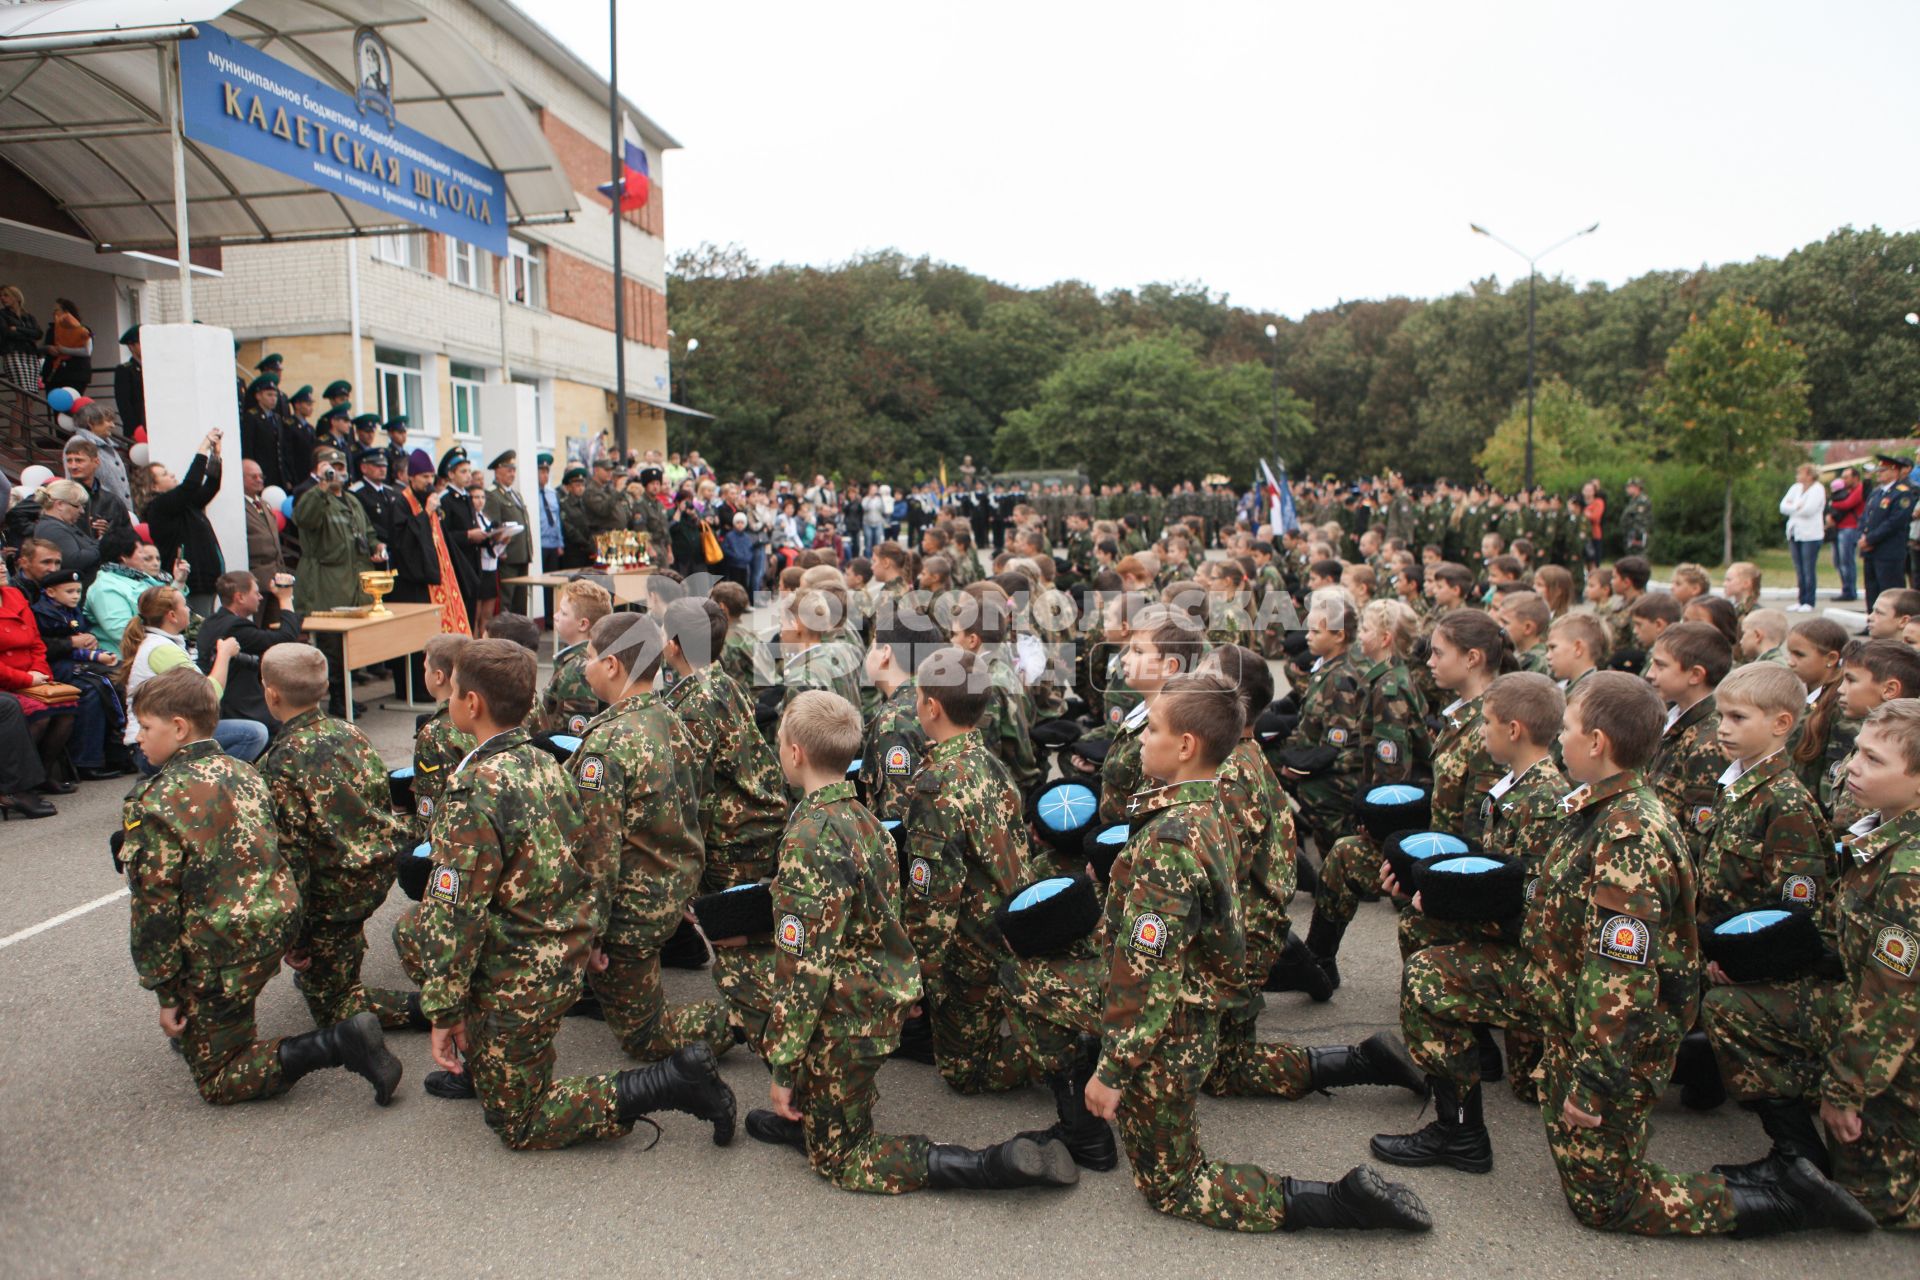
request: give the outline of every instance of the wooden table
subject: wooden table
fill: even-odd
[[[375,665],[423,650],[430,639],[440,633],[440,605],[429,603],[390,603],[384,616],[353,617],[340,615],[313,614],[302,617],[302,629],[310,635],[332,634],[340,636],[342,670],[347,691],[346,720],[353,721],[352,672],[362,667]],[[406,666],[407,704],[414,704],[411,663]]]
[[[589,581],[608,589],[616,604],[641,604],[647,599],[647,579],[652,570],[644,568],[607,573],[584,569],[500,579],[503,585],[522,585],[558,589],[575,580]]]

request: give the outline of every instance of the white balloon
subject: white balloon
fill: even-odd
[[[137,467],[143,467],[149,465],[150,457],[149,448],[146,443],[135,443],[129,450],[129,460]]]
[[[46,466],[37,464],[25,468],[21,474],[21,485],[24,490],[31,492],[40,488],[54,478],[54,473]]]
[[[266,486],[262,494],[263,499],[270,509],[278,510],[282,507],[287,496],[283,488],[277,485]]]

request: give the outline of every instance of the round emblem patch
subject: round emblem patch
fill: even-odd
[[[776,935],[777,944],[781,950],[797,956],[804,955],[806,939],[805,923],[795,914],[785,914],[781,918]]]
[[[1609,918],[1602,927],[1599,948],[1602,955],[1628,963],[1643,965],[1647,963],[1650,947],[1650,933],[1646,924],[1635,917],[1616,915]]]
[[[1812,905],[1817,899],[1817,884],[1811,876],[1795,875],[1787,878],[1783,885],[1782,896],[1784,901],[1798,905]]]
[[[884,759],[884,770],[889,775],[897,776],[908,774],[911,769],[911,756],[905,746],[896,744],[888,749]]]
[[[923,894],[927,893],[930,885],[931,873],[930,865],[925,859],[916,857],[911,861],[909,871],[909,879],[913,887],[919,892]]]
[[[583,733],[589,722],[589,718],[581,714],[574,714],[568,721],[569,730],[575,734]]]
[[[1902,977],[1912,977],[1915,971],[1916,957],[1916,943],[1912,933],[1898,926],[1887,926],[1880,931],[1876,940],[1874,958]]]
[[[605,772],[604,758],[597,754],[584,756],[577,775],[578,784],[585,789],[598,790],[602,788]]]
[[[1147,912],[1136,918],[1131,933],[1129,945],[1136,951],[1156,957],[1163,956],[1165,947],[1165,928],[1163,920],[1157,913]]]
[[[459,903],[461,891],[461,879],[458,871],[452,867],[442,866],[434,871],[429,888],[429,896],[434,899],[451,905]]]
[[[432,799],[423,797],[418,801],[417,810],[420,816],[430,818],[434,812],[435,806]]]

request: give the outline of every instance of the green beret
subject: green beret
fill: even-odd
[[[311,402],[314,400],[313,390],[310,385],[304,385],[289,397],[291,403]]]
[[[269,365],[278,365],[283,364],[283,357],[278,353],[270,353],[265,356],[255,366],[256,371],[264,373]]]
[[[135,324],[127,329],[120,337],[119,341],[121,345],[131,346],[140,343],[140,336],[141,324]]]
[[[586,468],[576,465],[565,470],[562,479],[563,484],[586,480],[588,476]]]
[[[332,399],[337,396],[351,396],[352,388],[351,384],[343,380],[336,380],[327,385],[322,394],[324,398]]]

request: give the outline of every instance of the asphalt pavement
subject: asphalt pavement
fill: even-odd
[[[58,818],[0,824],[0,1277],[519,1276],[1076,1276],[1080,1275],[1518,1277],[1910,1277],[1920,1274],[1920,1241],[1884,1233],[1863,1239],[1820,1234],[1761,1241],[1655,1241],[1611,1237],[1579,1227],[1565,1207],[1537,1114],[1496,1085],[1486,1105],[1497,1156],[1491,1175],[1384,1170],[1419,1189],[1437,1223],[1425,1237],[1340,1233],[1235,1236],[1156,1216],[1133,1188],[1125,1166],[1064,1191],[868,1197],[839,1191],[813,1175],[798,1154],[739,1137],[730,1149],[714,1148],[705,1125],[671,1114],[651,1149],[644,1126],[627,1139],[550,1153],[512,1153],[485,1128],[477,1104],[437,1101],[420,1090],[431,1065],[424,1034],[391,1035],[407,1075],[391,1108],[377,1109],[365,1082],[342,1071],[317,1073],[280,1098],[226,1109],[205,1105],[157,1026],[154,999],[138,987],[128,954],[127,903],[105,847],[125,788],[100,782],[62,799]],[[1201,1131],[1212,1155],[1298,1177],[1333,1178],[1367,1157],[1368,1136],[1422,1125],[1422,1102],[1400,1091],[1365,1088],[1298,1101],[1202,1100]],[[1341,956],[1347,985],[1323,1007],[1292,994],[1270,998],[1262,1035],[1312,1044],[1352,1042],[1396,1023],[1397,962],[1389,907],[1364,906]],[[1044,1090],[971,1100],[951,1094],[929,1067],[893,1062],[881,1072],[880,1126],[978,1146],[1053,1120]],[[1734,1107],[1697,1117],[1668,1102],[1658,1115],[1654,1157],[1681,1170],[1761,1154],[1758,1124]],[[625,1065],[603,1024],[572,1019],[558,1040],[562,1072],[601,1072]],[[288,1035],[311,1028],[303,1003],[284,973],[259,1002],[262,1034]],[[369,980],[401,985],[389,931],[408,903],[397,891],[370,926]],[[410,760],[411,714],[378,711],[361,722],[391,764]],[[765,1100],[766,1070],[737,1049],[721,1065],[744,1110]],[[670,972],[667,991],[680,1000],[713,994],[706,973]]]

